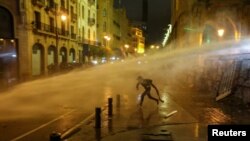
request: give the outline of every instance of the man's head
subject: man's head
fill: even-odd
[[[142,76],[138,76],[137,79],[139,81],[143,79],[143,77]]]

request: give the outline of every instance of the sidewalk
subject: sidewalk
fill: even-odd
[[[67,137],[67,141],[132,141],[144,141],[148,140],[153,141],[172,141],[206,141],[207,127],[205,124],[200,123],[181,107],[176,104],[172,99],[166,95],[164,98],[164,103],[157,105],[147,98],[145,98],[143,107],[140,107],[132,103],[122,102],[124,97],[121,97],[121,103],[119,107],[116,106],[116,102],[114,100],[113,109],[113,116],[109,117],[107,113],[108,109],[107,108],[103,111],[101,115],[102,123],[99,129],[95,128],[95,120],[96,119],[92,118],[81,125],[79,131],[68,138]]]

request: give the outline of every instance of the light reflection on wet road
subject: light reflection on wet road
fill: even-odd
[[[232,122],[232,120],[230,116],[231,115],[227,115],[219,108],[204,108],[204,113],[206,113],[202,116],[204,116],[204,121],[206,121],[210,123],[210,124],[213,123],[228,123]]]
[[[176,102],[201,122],[209,124],[248,124],[250,123],[249,118],[250,120],[250,110],[244,106],[236,103],[237,102],[233,103],[231,99],[229,98],[221,102],[215,101],[215,97],[214,95],[210,93],[198,92],[192,92],[192,90],[182,90],[182,93],[179,89],[178,91],[172,91],[169,93],[170,97],[174,99]]]

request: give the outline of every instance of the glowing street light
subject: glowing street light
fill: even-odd
[[[109,46],[108,45],[108,43],[111,39],[111,37],[110,37],[106,35],[105,37],[104,35],[105,43],[105,47]]]
[[[104,39],[106,39],[108,41],[112,39],[110,37],[106,35],[105,37],[104,35]]]
[[[130,47],[128,46],[130,45],[126,44],[123,46],[127,49]]]
[[[130,46],[127,44],[124,45],[125,49],[125,53],[127,57],[128,55],[128,50]]]
[[[109,44],[109,42],[111,39],[112,38],[107,35],[106,35],[102,38],[106,39],[104,40],[104,44],[105,46],[104,47],[110,51]],[[108,55],[107,53],[106,55]]]
[[[67,17],[66,15],[62,14],[61,16],[61,20],[64,21],[66,21]]]
[[[218,29],[217,33],[218,31],[218,36],[221,37],[224,35],[224,29]]]

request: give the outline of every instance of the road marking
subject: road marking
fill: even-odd
[[[76,110],[72,110],[68,112],[50,121],[32,130],[28,132],[26,132],[26,133],[11,140],[12,141],[16,141],[21,139],[28,135],[33,133],[43,128],[56,121],[73,112],[74,111]]]
[[[175,110],[171,112],[164,117],[165,118],[167,118],[175,114],[176,112],[177,114],[177,110]]]

